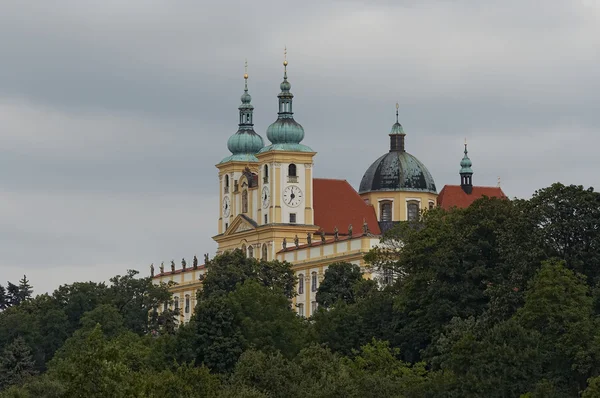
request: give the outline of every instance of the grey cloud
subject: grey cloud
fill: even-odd
[[[237,108],[243,87],[243,60],[248,57],[256,130],[261,136],[276,117],[276,97],[282,77],[282,49],[288,45],[289,72],[297,119],[306,129],[305,143],[317,151],[315,174],[319,177],[345,178],[356,187],[368,165],[388,149],[388,132],[394,120],[394,103],[400,102],[400,120],[407,133],[407,149],[429,167],[440,190],[444,184],[456,184],[464,136],[469,139],[477,184],[494,185],[499,175],[507,195],[525,197],[557,180],[592,186],[600,183],[596,174],[599,115],[597,107],[600,84],[600,8],[589,0],[540,3],[532,0],[484,1],[350,1],[270,2],[108,1],[100,3],[67,0],[51,2],[7,1],[0,14],[0,230],[0,278],[16,280],[26,271],[44,292],[73,277],[107,278],[114,272],[213,251],[217,206],[216,163],[228,155],[226,140],[237,128]]]

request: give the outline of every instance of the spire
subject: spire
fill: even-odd
[[[461,168],[459,173],[461,177],[461,187],[466,194],[471,194],[472,190],[472,178],[473,172],[472,168],[472,163],[468,155],[468,151],[466,138],[465,137],[464,150],[464,154],[463,158],[460,163]]]
[[[239,107],[239,118],[238,131],[228,139],[227,145],[232,155],[224,159],[221,163],[233,161],[258,162],[254,155],[264,146],[263,139],[253,130],[253,111],[254,107],[251,103],[251,97],[248,91],[248,66],[246,60],[245,64],[244,83],[244,92],[241,97],[241,103]]]
[[[287,73],[287,68],[288,64],[287,57],[287,48],[285,48],[283,64],[284,68],[284,73],[283,80],[280,85],[281,92],[277,95],[279,104],[277,120],[267,128],[267,137],[272,144],[262,149],[260,153],[271,151],[308,152],[313,152],[312,149],[300,143],[304,138],[304,130],[302,126],[294,120],[292,104],[294,95],[290,92],[291,86],[288,80]]]
[[[390,152],[405,152],[405,134],[402,126],[399,122],[398,109],[399,111],[399,105],[400,104],[396,103],[396,121],[391,130],[389,135],[390,137]]]

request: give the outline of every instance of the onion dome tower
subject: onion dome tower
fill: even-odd
[[[245,83],[244,92],[241,97],[241,104],[239,107],[239,123],[238,131],[228,139],[227,145],[229,150],[232,154],[221,161],[220,163],[224,163],[232,161],[251,162],[259,162],[255,155],[259,152],[264,145],[262,137],[255,132],[253,126],[253,111],[254,107],[251,103],[251,97],[248,91],[248,85],[247,62],[246,65],[246,71],[244,75]]]
[[[267,137],[272,144],[260,149],[260,153],[272,151],[309,152],[314,152],[311,148],[300,143],[304,138],[304,130],[302,126],[294,120],[292,104],[294,95],[290,92],[291,85],[287,79],[287,59],[284,59],[284,79],[280,86],[281,91],[278,95],[279,108],[277,120],[267,128]]]
[[[436,187],[432,176],[424,164],[420,162],[417,158],[405,151],[405,133],[402,126],[398,120],[398,111],[399,105],[396,103],[396,120],[390,132],[390,147],[389,152],[378,158],[366,171],[361,181],[359,189],[359,194],[365,194],[370,192],[391,191],[400,191],[423,192],[437,194]]]
[[[465,193],[470,194],[472,193],[473,186],[472,181],[473,170],[472,169],[472,162],[468,156],[467,143],[465,139],[464,150],[464,156],[460,163],[461,169],[460,168],[461,183],[461,187]]]

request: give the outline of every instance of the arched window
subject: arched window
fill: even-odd
[[[268,257],[268,249],[267,244],[263,244],[262,247],[262,260],[267,261]]]
[[[298,276],[298,294],[303,294],[304,292],[304,276],[305,275],[301,274],[299,275]]]
[[[419,203],[417,202],[408,202],[407,207],[407,217],[408,221],[418,221],[419,217]]]
[[[249,245],[248,248],[248,256],[249,258],[253,258],[254,256],[253,250],[253,246],[251,245]]]
[[[246,245],[244,243],[241,248],[242,254],[243,252],[243,254],[245,258],[247,253],[246,249]]]
[[[291,177],[295,177],[297,176],[296,172],[297,173],[296,165],[294,164],[290,164],[288,167],[288,176]]]
[[[248,194],[247,190],[243,190],[242,193],[242,211],[243,213],[247,213],[248,211]]]
[[[188,294],[189,295],[185,295],[185,313],[189,313],[190,311],[190,295]]]
[[[384,201],[380,202],[380,221],[392,221],[392,202],[390,201]]]
[[[264,169],[263,176],[263,181],[264,183],[268,183],[269,181],[269,169],[268,165],[264,165],[263,171]]]
[[[298,309],[298,315],[304,317],[304,305],[305,304],[301,303],[297,305]]]
[[[178,297],[174,297],[174,307],[175,311],[178,311],[179,309],[179,299]]]
[[[311,304],[311,315],[314,315],[316,313],[318,306],[318,305],[316,301],[312,301]]]
[[[225,193],[228,193],[229,191],[229,175],[226,174],[225,177],[225,188],[224,186]]]
[[[316,292],[318,288],[317,284],[318,282],[317,276],[317,272],[314,272],[314,270],[311,274],[311,290],[312,292]]]
[[[429,210],[432,210],[433,209],[435,205],[433,201],[430,201],[429,204]]]

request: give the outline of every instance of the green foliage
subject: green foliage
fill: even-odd
[[[203,363],[217,372],[227,372],[232,370],[238,358],[246,348],[252,347],[266,351],[279,351],[289,358],[299,351],[309,338],[303,320],[292,311],[287,297],[280,291],[266,287],[254,280],[248,280],[226,296],[217,296],[200,302],[196,309],[196,323],[198,342],[198,363]]]
[[[359,298],[368,294],[371,290],[375,289],[376,284],[373,280],[365,280],[359,266],[348,263],[341,262],[329,265],[325,272],[323,281],[320,284],[316,296],[316,300],[320,308],[331,308],[337,301],[342,301],[348,304],[352,304]]]
[[[0,357],[0,390],[9,386],[19,384],[21,383],[29,377],[36,374],[35,367],[35,363],[29,347],[23,338],[17,337],[14,341],[5,348],[4,351]]]
[[[296,281],[289,264],[248,259],[238,250],[215,257],[211,262],[190,323],[178,326],[175,311],[155,311],[171,298],[167,285],[153,285],[151,278],[140,278],[135,270],[112,278],[109,285],[87,282],[61,286],[51,295],[32,296],[27,278],[0,290],[0,397],[365,397],[529,397],[600,396],[600,218],[600,196],[591,189],[555,184],[539,191],[529,200],[480,199],[467,209],[427,211],[418,223],[399,223],[366,258],[376,270],[393,273],[395,283],[380,289],[373,281],[365,280],[358,267],[346,263],[330,264],[316,296],[321,309],[309,320],[297,316],[291,307]]]
[[[200,294],[200,299],[207,299],[215,296],[224,295],[235,290],[238,284],[242,284],[249,279],[256,281],[264,286],[282,291],[286,297],[291,298],[295,295],[295,289],[296,279],[292,271],[289,263],[276,261],[259,261],[253,258],[248,258],[241,250],[237,249],[233,251],[225,253],[212,259],[209,264],[210,272],[207,273],[203,283],[203,288]]]

